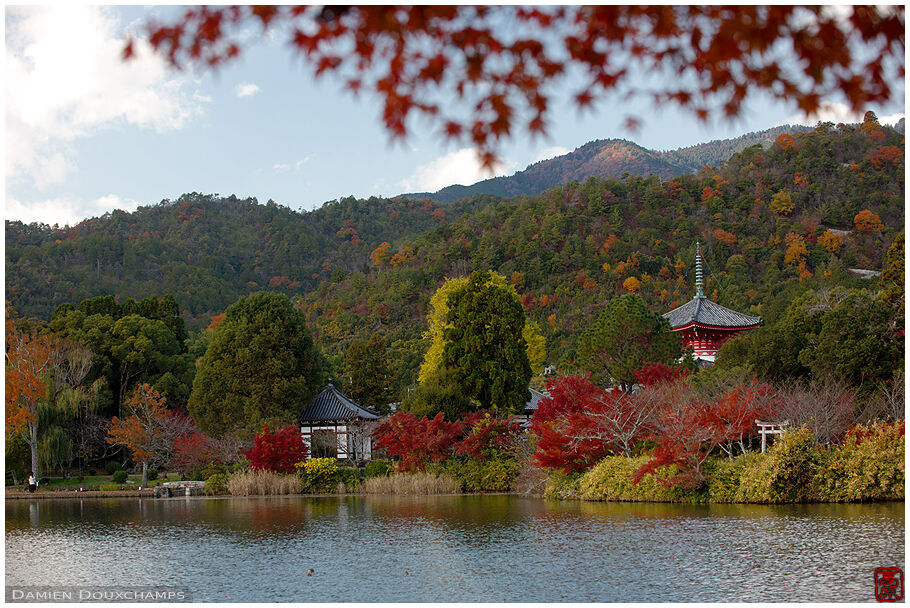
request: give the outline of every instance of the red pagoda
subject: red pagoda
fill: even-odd
[[[713,363],[717,352],[724,343],[744,331],[759,327],[762,322],[760,317],[749,316],[724,307],[706,298],[703,292],[703,278],[700,245],[696,244],[696,294],[693,299],[679,307],[663,315],[669,322],[673,330],[680,333],[686,347],[691,347],[696,360]]]

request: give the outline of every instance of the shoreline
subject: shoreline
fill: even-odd
[[[304,497],[311,498],[340,497],[397,496],[462,496],[503,495],[546,500],[584,502],[684,504],[699,505],[726,504],[800,505],[823,504],[869,504],[889,502],[905,502],[905,499],[895,499],[856,501],[826,501],[780,502],[769,503],[761,502],[714,502],[647,500],[591,500],[573,497],[557,498],[509,492],[475,492],[473,493],[443,494],[386,494],[364,493],[330,494],[280,494],[258,495],[222,495],[208,496],[200,495],[187,497],[175,496],[159,499],[163,500],[186,499],[184,498],[202,499],[262,498],[267,497],[296,498]],[[30,493],[26,491],[7,489],[5,498],[9,500],[52,499],[117,498],[155,498],[154,489],[113,491],[47,491]]]

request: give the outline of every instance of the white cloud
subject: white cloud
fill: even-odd
[[[277,163],[272,166],[272,169],[277,172],[283,172],[291,170],[292,168],[296,171],[299,171],[302,166],[307,163],[312,159],[312,155],[307,155],[307,156],[292,163]]]
[[[542,149],[538,154],[533,163],[535,163],[567,154],[572,151],[559,145]]]
[[[864,110],[860,112],[852,111],[846,104],[834,102],[822,102],[819,111],[810,115],[800,114],[789,117],[785,122],[791,124],[799,124],[811,126],[815,126],[819,121],[826,122],[850,124],[862,122],[865,114]],[[877,117],[881,125],[893,125],[905,116],[903,112],[889,115]]]
[[[253,83],[242,83],[237,86],[235,90],[237,97],[250,97],[258,94],[261,90],[259,86]]]
[[[117,209],[128,212],[134,212],[140,204],[139,202],[131,199],[124,199],[114,194],[109,194],[92,201],[89,207],[95,211],[90,216],[102,215],[113,210]]]
[[[878,118],[880,124],[885,125],[894,125],[902,119],[905,118],[905,114],[903,113],[890,114],[892,115],[880,116]]]
[[[507,175],[515,170],[515,163],[500,163],[495,166],[492,171],[484,170],[476,150],[468,147],[439,158],[429,163],[419,166],[412,175],[397,184],[405,191],[416,192],[426,191],[431,192],[436,191],[447,186],[456,184],[469,185],[481,180],[497,176]]]
[[[864,112],[856,112],[851,110],[846,104],[834,102],[822,102],[818,111],[812,114],[801,113],[790,117],[786,122],[793,124],[801,124],[811,126],[815,126],[819,121],[823,122],[842,123],[851,123],[862,122]]]
[[[115,209],[119,209],[129,212],[135,211],[140,203],[131,199],[124,199],[114,194],[110,194],[85,203],[77,198],[60,197],[39,201],[30,201],[26,203],[10,197],[6,198],[5,219],[10,220],[19,220],[25,223],[40,223],[66,225],[73,226],[85,219],[102,215]]]
[[[163,60],[152,54],[148,44],[136,40],[134,60],[122,61],[123,28],[110,8],[59,4],[51,7],[7,7],[5,64],[6,140],[6,170],[8,179],[26,179],[39,188],[62,181],[75,166],[73,141],[121,123],[162,132],[181,128],[202,111],[203,97],[188,91],[189,77],[172,72]]]

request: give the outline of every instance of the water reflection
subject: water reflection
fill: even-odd
[[[198,600],[293,601],[792,601],[873,600],[872,573],[876,567],[904,565],[904,503],[853,505],[685,505],[642,503],[547,502],[510,496],[371,497],[309,497],[40,500],[8,500],[6,506],[6,584],[187,585]]]

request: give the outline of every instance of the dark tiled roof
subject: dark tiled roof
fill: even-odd
[[[529,387],[530,399],[526,404],[524,409],[526,413],[533,413],[538,407],[540,401],[548,395]]]
[[[346,397],[330,383],[299,416],[299,422],[321,420],[337,420],[357,418],[371,420],[381,418],[378,414],[358,405]]]
[[[685,304],[663,315],[669,322],[673,329],[684,327],[693,323],[704,326],[737,328],[746,327],[758,327],[761,323],[761,318],[747,315],[734,311],[705,298],[696,297]]]

